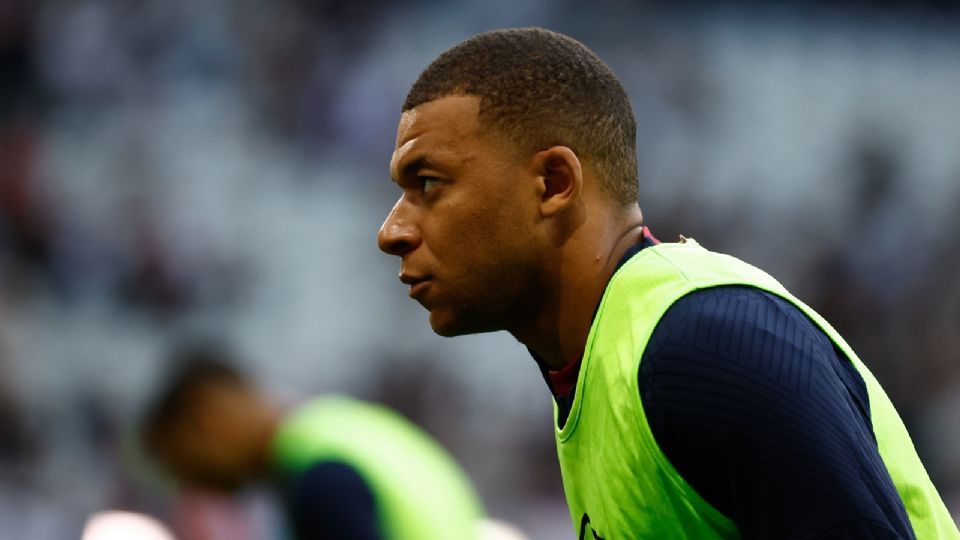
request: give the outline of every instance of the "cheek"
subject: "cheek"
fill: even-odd
[[[430,213],[429,226],[425,225],[423,237],[428,249],[444,269],[456,272],[461,279],[467,279],[469,275],[491,265],[507,263],[532,243],[537,209],[512,186],[502,181],[499,189],[464,189],[444,199],[439,200]]]
[[[480,208],[475,211],[458,215],[448,221],[441,235],[441,244],[436,255],[443,263],[464,271],[470,271],[494,262],[502,257],[505,243],[513,240],[513,229],[504,220],[500,212]]]
[[[422,222],[421,227],[423,242],[434,257],[444,266],[456,265],[466,256],[472,251],[464,248],[472,243],[483,239],[484,216],[483,212],[471,207],[472,203],[464,198],[451,198],[436,205]]]

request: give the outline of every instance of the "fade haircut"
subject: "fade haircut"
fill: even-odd
[[[479,119],[485,127],[492,127],[505,135],[523,151],[536,151],[559,145],[570,147],[577,155],[589,161],[596,171],[601,189],[615,202],[625,205],[637,203],[638,194],[636,147],[636,127],[633,111],[625,90],[611,69],[583,44],[567,36],[540,28],[497,30],[478,34],[443,53],[424,70],[412,87],[403,106],[404,113],[425,103],[450,95],[467,95],[480,97]]]

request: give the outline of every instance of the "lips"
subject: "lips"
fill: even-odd
[[[430,283],[431,277],[426,275],[418,275],[404,272],[400,274],[400,281],[409,286],[409,291],[408,293],[411,298],[416,298],[422,295]]]

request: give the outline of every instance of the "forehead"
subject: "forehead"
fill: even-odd
[[[469,159],[476,150],[481,140],[479,113],[480,98],[473,96],[446,96],[419,106],[403,113],[398,127],[396,147],[391,160],[391,174],[395,179],[404,165],[420,158],[428,157],[435,160],[460,160]]]

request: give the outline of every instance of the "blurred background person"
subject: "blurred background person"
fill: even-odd
[[[133,429],[167,369],[166,344],[197,333],[221,335],[238,350],[245,371],[279,396],[340,392],[386,403],[412,418],[452,453],[473,479],[489,513],[516,523],[536,540],[572,539],[540,374],[513,338],[493,335],[444,341],[431,333],[421,310],[395,288],[396,263],[372,245],[377,225],[396,199],[386,171],[403,99],[416,74],[442,51],[478,32],[505,26],[545,26],[591,44],[629,88],[637,117],[641,197],[662,241],[684,235],[763,267],[830,321],[864,359],[896,405],[935,484],[956,517],[960,510],[960,224],[956,208],[960,195],[960,17],[953,2],[626,2],[611,0],[432,1],[8,0],[0,3],[0,326],[6,411],[13,417],[0,480],[0,538],[55,540],[78,537],[89,515],[106,508],[146,512],[170,521],[178,515],[175,497],[156,489],[148,468],[133,449]]]
[[[142,435],[148,453],[156,457],[175,478],[184,485],[230,493],[257,482],[270,482],[278,494],[297,538],[416,539],[478,538],[482,510],[480,502],[465,474],[438,444],[400,415],[386,408],[344,397],[320,397],[288,410],[275,404],[233,366],[233,361],[223,349],[207,346],[192,346],[178,353],[173,363],[178,369],[147,414]]]

